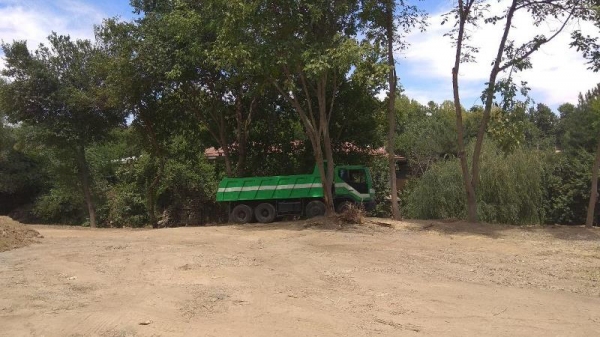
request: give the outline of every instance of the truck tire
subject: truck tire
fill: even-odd
[[[313,200],[307,204],[305,211],[307,219],[308,218],[313,218],[311,217],[321,216],[325,215],[326,211],[326,209],[325,205],[322,201],[318,200]]]
[[[240,204],[236,206],[235,206],[232,211],[230,215],[230,220],[234,222],[242,224],[249,223],[252,219],[253,214],[252,209],[250,206],[244,204]]]
[[[276,210],[274,206],[272,204],[268,203],[261,203],[255,208],[254,213],[256,220],[261,223],[270,223],[274,221],[276,216]]]

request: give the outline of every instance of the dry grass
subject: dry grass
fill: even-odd
[[[359,206],[354,205],[350,205],[348,209],[345,211],[336,215],[338,221],[341,225],[346,224],[363,224],[365,221],[365,213],[363,208]]]

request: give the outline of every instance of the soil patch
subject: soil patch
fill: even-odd
[[[0,252],[22,247],[26,246],[37,241],[43,237],[37,231],[32,229],[5,216],[0,216]]]
[[[45,236],[41,243],[0,253],[0,337],[27,336],[157,336],[168,337],[191,336],[247,337],[278,336],[391,336],[499,336],[600,336],[600,230],[580,227],[519,227],[467,223],[460,221],[399,221],[365,218],[362,224],[345,224],[334,219],[318,218],[307,220],[264,224],[226,225],[145,230],[42,226],[30,226]],[[12,222],[20,229],[28,228]]]

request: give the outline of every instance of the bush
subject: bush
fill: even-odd
[[[33,211],[34,215],[46,222],[75,225],[79,225],[83,223],[87,217],[82,200],[81,193],[77,193],[69,189],[65,188],[55,187],[48,192],[37,199]]]
[[[140,192],[135,184],[129,183],[119,183],[107,192],[107,201],[106,205],[107,211],[107,223],[112,227],[116,226],[118,227],[127,226],[140,227],[148,223],[148,215],[144,198],[144,194]]]
[[[373,158],[369,166],[372,175],[373,187],[375,190],[375,196],[376,206],[375,210],[371,211],[369,215],[377,217],[391,217],[391,202],[389,198],[390,194],[388,163],[387,157],[381,156]]]
[[[466,214],[466,204],[460,169],[458,160],[446,160],[433,165],[419,180],[411,180],[404,190],[403,207],[404,215],[409,218],[428,219],[438,219],[465,218]]]
[[[546,216],[546,223],[571,224],[584,224],[586,216],[590,190],[592,166],[594,155],[583,150],[571,154],[563,153],[553,154],[547,158],[546,169],[544,177],[545,192],[544,205]]]
[[[543,163],[540,152],[519,149],[510,154],[505,154],[489,141],[484,146],[481,160],[480,181],[477,193],[479,217],[481,221],[487,222],[517,224],[533,224],[543,222],[544,216],[543,198],[544,194],[543,185]],[[437,163],[418,180],[414,181],[408,186],[404,202],[405,213],[408,217],[424,219],[439,219],[466,218],[466,199],[460,166],[458,158]]]
[[[364,210],[361,206],[352,204],[347,207],[347,209],[340,213],[336,214],[338,221],[343,224],[363,224],[365,215]]]

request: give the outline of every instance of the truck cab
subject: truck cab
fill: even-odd
[[[335,175],[334,181],[335,183],[334,197],[336,200],[336,210],[342,202],[350,202],[363,205],[365,209],[372,210],[375,206],[374,197],[375,199],[375,192],[370,171],[366,166],[354,165],[352,166],[337,166],[334,171]]]

